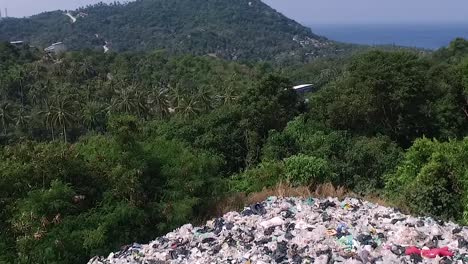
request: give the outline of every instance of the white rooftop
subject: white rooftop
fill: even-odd
[[[295,86],[292,88],[296,90],[299,89],[313,87],[313,84],[302,84],[300,85]]]

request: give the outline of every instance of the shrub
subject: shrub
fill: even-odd
[[[294,186],[295,186],[324,183],[325,182],[332,179],[333,174],[327,161],[321,158],[299,154],[300,155],[293,156],[285,160],[285,174],[287,182]]]
[[[468,211],[467,199],[468,197],[468,165],[466,157],[468,157],[468,137],[461,141],[440,142],[436,140],[431,140],[425,138],[417,140],[407,152],[403,160],[398,167],[396,172],[388,176],[386,188],[388,197],[393,199],[400,204],[408,208],[414,213],[428,215],[445,219],[449,219],[462,220],[464,212]]]
[[[345,186],[357,193],[364,194],[368,194],[383,189],[385,185],[383,175],[390,173],[394,171],[398,163],[402,159],[403,150],[399,147],[387,137],[379,136],[381,137],[358,137],[353,139],[350,143],[349,148],[344,155],[342,168],[338,171],[342,171],[336,185]]]
[[[284,162],[263,162],[256,167],[247,170],[239,174],[234,176],[231,181],[230,188],[231,191],[240,192],[244,192],[248,193],[261,191],[265,188],[270,188],[276,186],[281,180],[284,173]]]

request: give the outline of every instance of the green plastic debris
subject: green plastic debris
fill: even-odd
[[[311,197],[310,197],[305,200],[305,204],[310,206],[314,205],[314,199]]]
[[[378,245],[376,246],[381,246],[382,244],[382,240],[381,239],[377,237],[377,238],[372,239],[374,240],[374,242]]]
[[[347,251],[351,251],[353,247],[353,236],[351,235],[347,235],[349,236],[343,236],[337,240],[338,245],[343,248],[343,249]]]
[[[266,203],[271,203],[276,201],[278,198],[275,196],[269,196],[266,201],[268,202]]]

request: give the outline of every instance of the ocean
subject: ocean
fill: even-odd
[[[332,40],[349,43],[372,45],[378,45],[393,44],[401,46],[422,48],[434,50],[448,45],[450,41],[458,37],[463,37],[468,39],[468,23],[466,24],[417,24],[407,25],[403,24],[387,25],[310,25],[311,28],[314,33],[328,38]]]

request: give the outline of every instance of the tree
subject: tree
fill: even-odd
[[[58,181],[54,181],[49,189],[45,190],[37,190],[29,192],[26,198],[19,200],[13,218],[14,219],[12,228],[19,238],[17,243],[18,251],[25,257],[29,255],[29,251],[33,250],[35,244],[46,236],[48,230],[55,225],[59,225],[64,215],[68,215],[76,209],[72,198],[75,194],[72,188]]]
[[[0,102],[0,123],[2,130],[3,134],[6,135],[7,133],[8,128],[10,127],[14,120],[14,113],[13,115],[14,110],[14,106],[9,102],[3,101],[4,102]]]
[[[324,183],[328,181],[332,182],[333,173],[327,161],[323,159],[311,156],[310,157],[302,154],[294,156],[285,159],[285,177],[288,183],[294,186],[301,186],[318,185]]]
[[[300,104],[297,94],[292,90],[292,86],[288,79],[281,77],[270,75],[262,80],[258,85],[248,90],[240,99],[240,106],[243,114],[243,118],[240,123],[244,130],[245,141],[247,142],[248,153],[246,158],[247,166],[255,164],[260,157],[261,148],[270,130],[276,130],[280,131],[286,126],[287,122],[299,113]]]
[[[188,95],[179,99],[178,104],[175,110],[178,113],[185,117],[190,117],[196,115],[201,112],[200,102],[197,100],[199,99],[192,95]]]
[[[409,52],[392,52],[372,51],[356,57],[349,65],[340,78],[319,93],[312,97],[310,118],[319,119],[335,129],[349,130],[361,135],[374,135],[381,134],[386,135],[406,146],[416,138],[424,135],[429,136],[459,135],[461,127],[460,116],[461,112],[455,107],[458,103],[455,94],[457,84],[441,78],[450,75],[446,69],[440,75],[431,70],[431,63],[427,60],[419,58],[416,54]],[[451,121],[446,121],[448,116]]]
[[[414,213],[434,216],[446,219],[463,220],[463,214],[468,211],[467,203],[468,191],[467,185],[468,173],[466,158],[468,155],[468,138],[461,140],[454,140],[447,142],[441,142],[423,138],[417,140],[406,153],[403,160],[398,166],[396,172],[388,175],[387,178],[386,190],[389,198],[408,208]]]
[[[198,102],[199,100],[200,108],[205,112],[206,112],[212,109],[213,103],[213,96],[211,95],[211,91],[207,88],[203,87],[199,89],[199,90],[195,96],[197,99]]]
[[[16,116],[15,114],[15,124],[17,128],[21,130],[25,130],[28,126],[29,121],[31,117],[30,117],[29,113],[30,111],[26,107],[22,106],[18,109]]]
[[[238,73],[234,73],[227,79],[222,83],[220,85],[222,88],[222,92],[217,97],[217,99],[222,102],[221,103],[222,105],[226,105],[230,104],[234,102],[238,99],[239,95],[236,89],[235,85],[236,85],[235,81],[238,77]]]
[[[54,127],[60,127],[62,131],[64,142],[67,142],[67,129],[70,124],[76,119],[75,112],[75,102],[71,98],[63,97],[56,97],[50,110],[51,110],[50,115],[51,121]]]
[[[462,75],[462,81],[463,89],[461,94],[462,102],[462,110],[465,115],[465,117],[468,123],[468,59],[467,57],[460,65],[460,67]]]
[[[153,87],[148,96],[148,104],[153,113],[154,114],[160,118],[163,118],[168,115],[170,106],[170,103],[168,97],[168,89],[161,88],[157,87]]]
[[[129,114],[134,114],[140,117],[146,115],[147,111],[147,107],[146,102],[147,98],[145,93],[138,90],[136,86],[131,86],[129,87],[115,90],[114,95],[111,100],[110,110],[111,112]]]
[[[46,129],[50,129],[52,140],[55,140],[54,125],[55,125],[53,119],[53,110],[48,100],[45,100],[44,106],[45,104],[45,110],[41,111],[40,113],[43,117],[44,118],[44,122]]]
[[[96,101],[89,101],[85,103],[85,104],[81,109],[81,121],[83,122],[83,126],[87,128],[89,130],[97,130],[102,129],[104,124],[105,124],[105,111],[104,106],[100,103]]]

